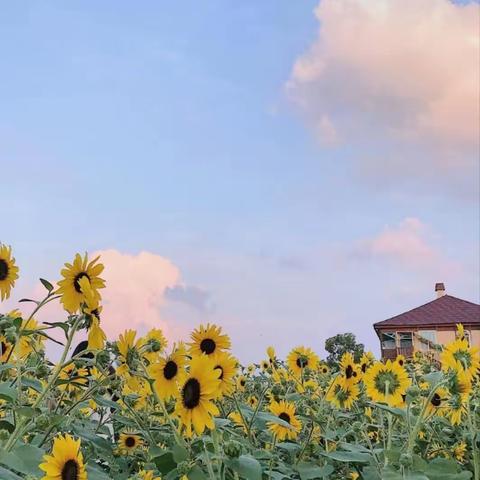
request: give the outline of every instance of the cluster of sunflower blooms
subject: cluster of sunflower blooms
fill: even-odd
[[[47,294],[40,300],[22,299],[34,305],[28,316],[15,309],[0,317],[0,478],[7,480],[29,479],[56,480],[167,480],[358,479],[373,480],[411,478],[444,480],[480,479],[480,353],[470,345],[461,324],[457,328],[456,339],[440,351],[438,359],[418,352],[413,358],[378,361],[369,351],[358,358],[346,351],[337,362],[323,362],[312,349],[302,346],[292,349],[283,362],[269,346],[265,360],[243,367],[230,352],[231,341],[218,325],[205,324],[192,331],[189,341],[169,345],[161,330],[154,328],[141,337],[133,329],[121,333],[116,341],[109,342],[101,326],[104,266],[95,258],[77,254],[72,263],[66,263],[56,287],[41,278]],[[9,297],[19,273],[11,248],[0,243],[0,294],[2,301]],[[41,308],[58,300],[67,314],[66,321],[37,322]],[[57,342],[62,351],[59,361],[52,364],[45,355],[45,342]],[[85,339],[76,344],[79,331]],[[62,342],[52,331],[63,333]]]

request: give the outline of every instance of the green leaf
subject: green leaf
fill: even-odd
[[[54,288],[54,286],[48,281],[42,278],[40,278],[40,281],[45,288],[46,288],[48,292],[51,292]]]
[[[42,393],[43,389],[42,384],[38,380],[26,377],[22,377],[21,379],[22,385],[31,388],[37,392],[38,393]]]
[[[11,472],[0,466],[0,478],[3,480],[22,480],[22,478],[12,472]]]
[[[371,455],[369,454],[357,452],[337,451],[330,452],[318,452],[323,456],[342,462],[350,462],[365,463],[369,463],[372,459]]]
[[[262,468],[260,463],[256,459],[249,455],[242,455],[237,459],[232,459],[228,461],[228,466],[238,473],[242,477],[248,480],[262,480]]]
[[[301,480],[307,480],[318,479],[324,477],[328,477],[334,470],[333,466],[328,464],[322,467],[316,465],[311,463],[301,463],[297,466],[297,470],[300,476]]]
[[[10,433],[11,433],[15,430],[15,426],[11,423],[5,420],[0,420],[0,430],[6,430]]]
[[[187,476],[189,480],[207,480],[207,475],[202,471],[200,467],[196,465],[189,472]]]
[[[176,463],[174,459],[171,451],[167,451],[159,456],[153,458],[153,462],[154,462],[157,468],[162,474],[166,474],[172,470],[176,468]]]
[[[91,480],[110,480],[111,478],[96,465],[92,464],[90,464],[86,466],[86,470],[88,475],[88,479]]]
[[[187,450],[183,447],[179,445],[175,445],[172,449],[172,453],[174,461],[178,464],[179,463],[188,459],[188,454]]]
[[[394,408],[383,404],[372,402],[372,406],[373,405],[378,408],[393,414],[400,417],[405,418],[406,414],[406,411],[402,409],[398,408]]]
[[[40,302],[39,302],[35,300],[26,298],[23,298],[18,301],[20,303],[27,302],[31,302],[37,304],[37,306],[38,306]]]
[[[109,399],[107,399],[98,395],[93,395],[93,399],[99,406],[108,407],[116,410],[120,408],[119,404]]]
[[[0,383],[0,398],[9,402],[13,402],[16,400],[17,396],[17,390],[16,388],[12,388],[8,382],[2,382],[4,383]]]
[[[0,366],[0,374],[3,371],[7,370],[11,368],[14,368],[14,365],[12,364],[3,364],[1,365]]]
[[[434,386],[441,382],[443,380],[444,376],[443,372],[439,371],[438,371],[423,375],[422,379],[430,384],[430,386]]]
[[[41,475],[41,472],[37,466],[42,462],[43,456],[46,453],[41,449],[27,444],[25,445],[21,445],[11,452],[5,452],[4,450],[0,450],[0,462],[7,467],[26,475]]]

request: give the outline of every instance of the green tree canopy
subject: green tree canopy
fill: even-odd
[[[326,359],[329,366],[332,367],[338,364],[343,354],[349,352],[353,354],[356,362],[358,362],[364,352],[364,345],[360,343],[357,343],[355,335],[352,333],[342,333],[329,338],[325,342],[325,349],[329,354]]]

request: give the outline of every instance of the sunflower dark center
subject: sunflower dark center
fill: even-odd
[[[324,367],[322,371],[324,372],[322,373],[327,373],[328,371],[328,369]]]
[[[184,406],[189,409],[193,409],[199,405],[201,392],[201,387],[199,381],[194,378],[190,378],[185,384],[182,391],[182,398]]]
[[[441,404],[441,398],[439,394],[437,393],[435,393],[432,398],[431,400],[431,404],[436,407],[439,407]]]
[[[296,361],[296,364],[298,368],[303,368],[307,367],[308,363],[308,359],[304,357],[298,357]]]
[[[208,338],[201,341],[200,346],[201,351],[207,354],[208,355],[212,354],[215,350],[216,348],[216,344],[214,340]]]
[[[245,386],[246,382],[245,379],[241,379],[240,382],[241,386]]]
[[[127,436],[125,440],[125,446],[129,448],[133,448],[134,447],[136,443],[136,439],[132,436]]]
[[[74,459],[69,459],[64,465],[61,472],[61,479],[64,480],[78,480],[79,476],[79,466],[76,460]]]
[[[354,371],[351,365],[348,365],[345,371],[345,375],[347,379],[351,378],[353,376],[354,372]]]
[[[398,362],[399,365],[402,366],[404,365],[404,362],[401,358]]]
[[[365,363],[364,362],[361,366],[362,373],[365,373],[367,369],[367,364]]]
[[[81,293],[81,289],[79,281],[83,278],[86,277],[90,282],[90,278],[89,275],[85,272],[81,272],[75,276],[74,283],[74,287],[76,291],[76,292]]]
[[[216,370],[220,370],[220,374],[218,378],[221,380],[223,379],[224,373],[223,368],[219,365],[218,365],[213,368]]]
[[[8,344],[2,341],[1,343],[0,341],[0,355],[3,355],[7,350],[9,346]]]
[[[7,263],[4,259],[0,259],[0,281],[2,281],[6,279],[8,275],[9,271],[9,267]]]
[[[290,423],[290,418],[289,414],[285,412],[281,412],[279,415],[279,418],[288,423]]]
[[[178,367],[176,363],[174,361],[170,360],[165,365],[163,369],[163,372],[165,379],[170,380],[175,377],[178,371]]]

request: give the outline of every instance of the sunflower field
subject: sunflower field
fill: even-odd
[[[349,479],[382,480],[480,480],[480,354],[465,338],[462,325],[458,325],[456,341],[442,348],[435,357],[417,353],[413,359],[399,358],[383,363],[368,353],[357,359],[347,352],[338,364],[329,366],[308,347],[294,347],[285,359],[278,358],[272,346],[258,363],[242,367],[233,355],[230,339],[219,325],[199,325],[185,341],[169,346],[161,330],[155,328],[142,337],[131,329],[108,342],[101,326],[101,290],[106,287],[99,258],[76,255],[72,263],[66,263],[55,285],[41,278],[45,291],[44,298],[19,300],[30,309],[27,316],[16,310],[0,314],[0,480],[88,480],[240,480]],[[19,273],[11,248],[0,243],[0,300],[10,297]],[[50,302],[60,302],[66,312],[64,321],[38,322],[39,311]],[[45,357],[46,341],[60,342],[63,353],[55,364]],[[87,340],[79,342],[77,333],[87,331]]]

